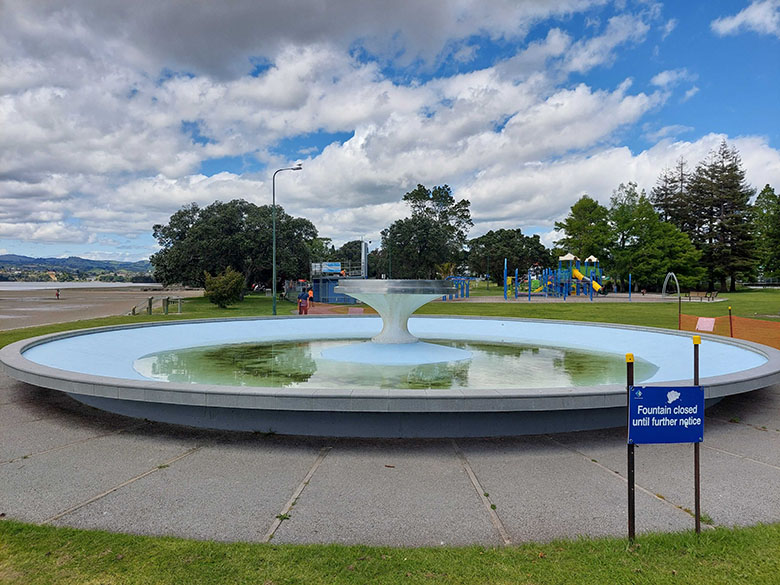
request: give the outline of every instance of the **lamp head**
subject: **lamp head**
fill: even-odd
[[[290,170],[297,171],[302,170],[302,163],[298,162],[292,166]]]

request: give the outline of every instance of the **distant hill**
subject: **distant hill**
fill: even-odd
[[[142,273],[149,273],[152,269],[149,261],[125,262],[106,260],[91,260],[78,257],[58,258],[35,258],[12,254],[0,255],[0,268],[11,269],[22,269],[48,271],[66,271],[73,272],[78,271],[85,272],[94,270],[111,271],[122,271]]]

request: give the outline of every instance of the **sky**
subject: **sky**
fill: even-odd
[[[151,228],[191,202],[201,205],[241,198],[259,205],[271,204],[273,172],[300,162],[304,170],[276,174],[276,201],[290,215],[306,217],[337,246],[361,237],[377,248],[380,230],[410,214],[401,197],[418,185],[451,185],[455,199],[469,199],[474,223],[469,238],[503,227],[539,235],[549,247],[558,236],[553,228],[584,193],[607,205],[614,189],[632,180],[649,193],[662,171],[683,157],[693,168],[724,140],[739,151],[751,186],[780,185],[780,0],[696,0],[664,3],[651,0],[375,0],[235,0],[228,2],[185,0],[0,0],[0,253],[136,261],[158,250]]]

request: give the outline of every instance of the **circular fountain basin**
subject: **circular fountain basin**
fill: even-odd
[[[310,316],[176,322],[105,328],[56,334],[17,342],[0,350],[0,361],[10,376],[35,385],[60,390],[89,405],[130,416],[199,427],[308,435],[370,437],[445,437],[518,435],[602,428],[625,424],[626,391],[623,383],[554,387],[542,386],[522,388],[511,383],[494,386],[413,389],[377,387],[364,382],[354,387],[275,388],[167,382],[150,379],[134,368],[138,359],[156,352],[226,344],[295,341],[372,339],[382,328],[381,320],[372,316]],[[691,385],[693,344],[688,333],[640,327],[502,318],[414,317],[407,323],[411,334],[422,339],[572,348],[624,357],[627,352],[652,365],[641,385]],[[749,342],[704,335],[701,347],[701,382],[709,404],[728,395],[750,391],[780,382],[780,351]]]

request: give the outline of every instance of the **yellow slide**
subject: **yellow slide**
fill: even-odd
[[[591,283],[591,279],[583,275],[580,271],[573,267],[572,271],[572,275],[577,279],[581,281],[587,282]],[[602,286],[596,282],[592,282],[593,289],[598,293],[602,288]]]

